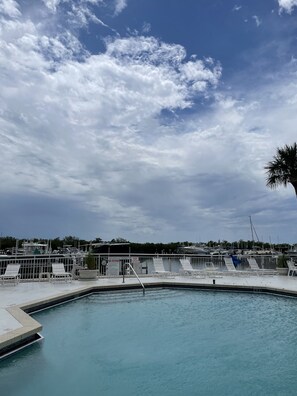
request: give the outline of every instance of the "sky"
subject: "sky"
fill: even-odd
[[[70,235],[89,240],[99,237],[103,239],[122,238],[135,242],[206,241],[251,239],[250,215],[260,241],[297,243],[297,202],[293,187],[270,189],[266,187],[265,165],[272,160],[277,148],[297,141],[297,0],[8,0],[0,1],[0,234],[23,238],[52,238]]]

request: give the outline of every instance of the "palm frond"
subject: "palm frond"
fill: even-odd
[[[268,162],[268,164],[263,168],[266,169],[266,185],[269,187],[274,189],[278,186],[282,185],[286,187],[288,183],[290,183],[295,187],[297,179],[297,143],[295,143],[291,146],[286,145],[282,148],[277,148],[277,152],[272,161]]]

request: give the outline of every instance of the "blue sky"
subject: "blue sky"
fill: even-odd
[[[119,237],[135,241],[194,241],[250,239],[249,216],[251,216],[260,240],[297,243],[297,201],[292,187],[270,190],[266,189],[264,165],[274,156],[276,148],[296,141],[297,111],[297,0],[234,1],[228,0],[47,0],[0,0],[0,145],[1,149],[0,204],[1,234],[27,238],[36,237],[48,238],[74,235],[87,239],[98,237],[106,240]]]

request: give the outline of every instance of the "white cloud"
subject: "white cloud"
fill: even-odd
[[[280,12],[284,11],[290,14],[297,5],[297,0],[278,0],[279,6],[280,8]]]
[[[154,235],[156,223],[163,231],[171,227],[169,219],[162,215],[157,221],[150,204],[151,186],[161,186],[160,180],[167,179],[169,172],[173,181],[176,164],[159,139],[158,134],[168,135],[168,130],[162,127],[158,119],[164,109],[185,108],[191,106],[192,95],[199,91],[200,95],[207,94],[207,87],[217,84],[222,69],[209,59],[204,62],[200,60],[187,61],[184,48],[178,45],[168,44],[151,37],[135,37],[107,41],[105,54],[91,55],[85,52],[75,37],[68,31],[52,36],[45,34],[39,23],[20,18],[16,21],[2,21],[0,54],[1,84],[0,100],[1,166],[7,167],[11,176],[8,181],[3,172],[0,178],[8,193],[40,193],[55,198],[75,197],[88,210],[108,218],[109,226],[126,228],[127,224],[136,232],[140,228],[144,233]],[[166,207],[169,198],[160,197],[160,206]],[[77,61],[77,53],[84,55]]]
[[[238,11],[243,7],[240,5],[234,5],[234,6],[232,10],[233,11]]]
[[[61,1],[62,0],[43,0],[43,1],[47,8],[51,10],[52,12],[56,12],[57,11],[57,7],[58,7]]]
[[[102,20],[97,17],[94,11],[94,7],[99,6],[104,4],[103,0],[43,0],[44,5],[55,15],[60,17],[62,23],[68,23],[69,26],[76,29],[88,26],[90,22],[102,25],[102,26],[109,27]]]
[[[103,1],[105,0],[72,0],[71,2],[75,9],[79,7],[85,8],[89,8],[91,6],[97,6],[105,2]],[[69,3],[69,0],[42,0],[45,6],[50,10],[55,13],[61,5]]]
[[[127,4],[127,0],[115,0],[115,15],[118,15],[119,14],[126,8]]]
[[[14,0],[0,0],[0,14],[3,14],[9,17],[14,18],[19,17],[21,14],[19,10],[19,6],[18,3]]]
[[[274,75],[268,86],[257,84],[257,90],[249,91],[246,84],[240,94],[220,92],[221,66],[211,59],[198,60],[195,56],[188,60],[184,46],[166,43],[153,37],[136,37],[108,39],[104,53],[93,55],[85,50],[72,30],[66,29],[51,34],[41,20],[35,21],[22,17],[17,6],[17,13],[10,11],[10,18],[1,19],[0,42],[0,167],[6,171],[0,174],[1,192],[10,196],[41,196],[42,201],[74,202],[82,211],[91,212],[95,222],[81,230],[81,236],[91,228],[106,238],[118,235],[137,240],[174,240],[183,235],[190,241],[200,228],[201,239],[248,239],[248,216],[252,215],[264,222],[272,224],[272,230],[264,229],[266,241],[275,232],[287,232],[294,217],[294,211],[289,204],[294,198],[292,191],[283,189],[271,192],[265,188],[264,164],[271,159],[276,147],[296,140],[296,100],[297,84],[294,60],[284,74]],[[194,100],[211,96],[210,88],[215,88],[215,100],[205,115],[202,111],[189,115],[179,110],[190,109]],[[56,2],[48,2],[48,13],[58,15],[60,4]],[[272,214],[275,207],[280,208],[276,225]],[[167,115],[171,122],[163,122]],[[292,226],[292,239],[296,235]]]
[[[259,18],[259,17],[255,15],[251,17],[255,20],[255,22],[257,27],[259,27],[260,26],[262,22]]]
[[[151,30],[151,24],[147,22],[144,22],[142,28],[142,33],[145,34],[150,32]]]
[[[99,24],[103,26],[108,27],[102,20],[98,18],[95,14],[90,8],[88,3],[81,2],[76,5],[77,4],[72,4],[72,7],[71,14],[73,18],[73,23],[77,24],[79,28],[80,27],[84,27],[87,26],[91,22]]]
[[[192,84],[192,88],[197,91],[204,91],[207,87],[207,83],[211,83],[215,86],[218,82],[218,81],[221,76],[221,68],[219,65],[215,66],[212,70],[206,67],[205,63],[200,60],[195,61],[191,61],[181,65],[180,69],[182,73],[184,79]]]

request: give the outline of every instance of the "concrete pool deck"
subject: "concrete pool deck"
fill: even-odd
[[[104,277],[94,281],[87,281],[73,280],[72,283],[58,282],[22,282],[15,286],[7,284],[0,287],[0,357],[6,351],[32,339],[36,334],[41,331],[42,326],[27,313],[45,307],[53,305],[60,302],[65,301],[90,293],[103,290],[140,287],[136,278],[130,277],[125,278],[125,283],[122,282],[122,278],[108,278]],[[213,278],[210,274],[204,278],[192,276],[144,276],[140,278],[143,284],[148,287],[159,286],[194,287],[229,290],[259,292],[267,292],[295,296],[297,297],[297,277],[277,276],[231,276],[228,274],[214,275]]]

